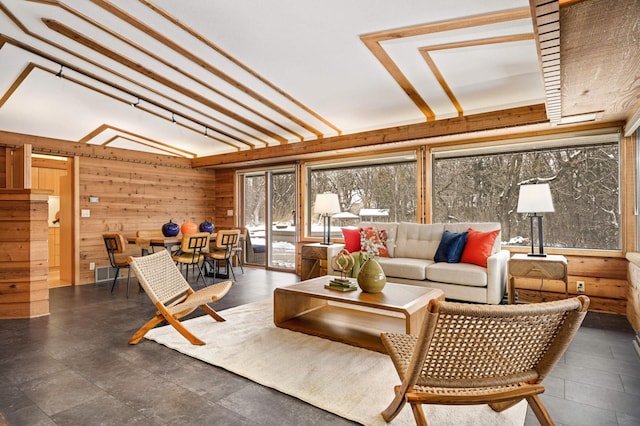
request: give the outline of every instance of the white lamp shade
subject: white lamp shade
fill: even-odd
[[[533,184],[531,185],[521,185],[520,188],[517,210],[518,213],[533,213],[554,212],[554,207],[549,184]]]
[[[339,202],[338,195],[330,193],[324,193],[322,194],[317,194],[316,197],[314,207],[314,211],[316,214],[327,215],[332,215],[340,212],[341,210]]]

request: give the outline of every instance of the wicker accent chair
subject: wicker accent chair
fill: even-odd
[[[486,404],[499,413],[526,398],[541,425],[555,424],[537,395],[544,392],[543,380],[563,355],[583,320],[590,301],[585,295],[570,299],[536,304],[491,306],[437,301],[431,301],[419,336],[383,332],[381,338],[401,379],[401,384],[395,387],[395,398],[382,414],[387,423],[395,418],[407,401],[410,405],[417,425],[428,425],[421,404],[463,405]]]
[[[205,342],[196,337],[183,326],[179,319],[189,314],[199,307],[217,321],[226,321],[219,314],[208,305],[224,297],[234,283],[233,281],[222,282],[194,291],[188,283],[166,250],[162,250],[156,253],[141,257],[129,257],[130,265],[141,285],[157,309],[155,316],[138,330],[129,340],[129,344],[137,344],[147,332],[159,324],[165,321],[172,325],[175,329],[194,345],[204,345]]]

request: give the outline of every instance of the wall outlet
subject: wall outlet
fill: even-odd
[[[93,271],[94,269],[95,271],[95,264],[96,263],[93,262],[89,263],[89,269]]]
[[[583,281],[577,281],[576,284],[576,288],[577,292],[581,292],[579,293],[585,292],[585,282]]]
[[[90,217],[90,210],[88,209],[82,209],[81,212],[81,217],[86,217],[86,218]]]
[[[234,212],[234,211],[230,209],[228,210],[227,211],[227,216],[233,216]]]

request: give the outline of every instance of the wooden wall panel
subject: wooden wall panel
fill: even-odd
[[[6,147],[0,147],[0,189],[7,188],[7,184],[8,180],[10,165],[10,158],[11,152],[10,148]]]
[[[47,226],[48,214],[48,194],[28,189],[2,189],[0,193],[0,318],[30,318],[49,314],[48,265],[48,230]]]
[[[234,228],[238,226],[236,220],[239,212],[234,211],[236,207],[235,198],[235,170],[231,169],[216,170],[215,187],[216,209],[213,223],[217,229]],[[233,210],[233,216],[228,215],[228,210]]]
[[[628,253],[627,257],[629,260],[629,284],[627,300],[627,309],[626,313],[630,323],[636,332],[640,332],[640,253],[635,252],[633,253]]]
[[[138,229],[161,229],[162,225],[171,219],[179,224],[189,221],[199,224],[207,218],[216,217],[216,195],[215,172],[206,170],[195,170],[144,164],[135,164],[124,162],[91,158],[79,158],[79,210],[88,209],[91,217],[80,217],[79,260],[80,275],[79,284],[93,283],[95,279],[94,272],[89,269],[89,263],[94,262],[97,267],[109,265],[102,234],[106,232],[117,232],[133,236]],[[133,245],[127,249],[131,255],[139,255],[139,250]],[[99,197],[99,203],[89,203],[89,196]]]

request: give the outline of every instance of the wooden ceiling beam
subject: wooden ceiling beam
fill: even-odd
[[[260,161],[269,161],[273,162],[279,159],[300,157],[343,149],[372,147],[393,143],[496,129],[544,123],[548,121],[544,104],[528,106],[466,116],[394,127],[364,132],[290,144],[197,158],[191,160],[193,168],[210,167],[228,167],[232,165],[245,165],[249,163]]]
[[[134,163],[148,164],[187,169],[192,167],[189,159],[171,155],[155,154],[100,145],[88,144],[65,140],[9,132],[0,130],[0,146],[15,148],[30,144],[34,153],[39,153],[71,157],[75,156],[104,159]]]

